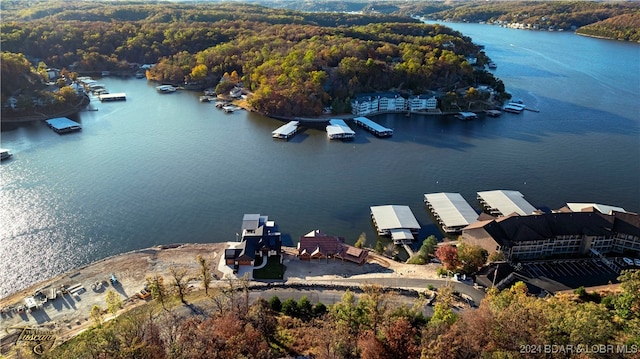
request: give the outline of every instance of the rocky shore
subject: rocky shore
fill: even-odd
[[[58,339],[64,341],[76,335],[93,324],[89,314],[94,304],[106,309],[105,297],[108,290],[113,289],[122,297],[124,312],[143,304],[149,299],[140,299],[136,294],[145,287],[147,277],[155,275],[163,276],[165,283],[171,283],[171,267],[186,270],[188,274],[190,291],[197,291],[202,289],[199,277],[200,265],[196,259],[198,255],[202,256],[210,266],[215,279],[211,286],[225,285],[232,269],[224,263],[224,250],[228,247],[229,243],[210,243],[208,244],[180,244],[160,246],[138,250],[110,257],[76,269],[41,282],[0,299],[1,316],[0,331],[1,353],[6,353],[6,345],[13,345],[17,337],[14,328],[38,328],[55,331]],[[295,284],[331,283],[335,284],[348,277],[353,286],[360,282],[364,283],[371,278],[409,278],[432,279],[436,278],[436,265],[416,266],[395,262],[371,252],[367,263],[361,266],[348,262],[333,260],[314,262],[301,261],[295,256],[297,248],[285,247],[283,251],[283,262],[286,266],[285,279],[280,283]],[[44,303],[40,308],[19,313],[17,309],[25,304],[25,298],[39,291],[45,294],[58,290],[63,286],[82,288],[74,294],[65,294]],[[116,284],[111,283],[109,279],[112,274],[118,279]],[[255,285],[265,285],[264,282],[254,282]],[[103,284],[96,288],[95,283]]]

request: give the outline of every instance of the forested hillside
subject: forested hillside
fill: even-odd
[[[592,24],[582,27],[576,31],[579,34],[583,35],[607,38],[635,42],[640,42],[640,11],[632,14],[626,14],[617,16]]]
[[[415,16],[422,16],[434,20],[440,19],[456,22],[518,23],[532,29],[576,30],[588,26],[585,30],[578,30],[580,34],[637,42],[639,40],[636,34],[638,28],[636,18],[640,9],[640,3],[633,1],[498,1],[494,2],[480,1],[440,2],[408,1],[403,2],[391,1],[361,1],[341,2],[332,0],[312,2],[295,2],[272,0],[267,0],[260,3],[277,8],[296,9],[306,11],[354,11],[365,13],[401,14]]]
[[[21,6],[22,2],[3,2],[2,49],[44,62],[48,66],[80,72],[108,71],[125,74],[138,64],[158,64],[146,73],[149,79],[200,88],[216,86],[223,74],[237,72],[239,81],[254,94],[248,101],[256,110],[267,114],[284,116],[319,115],[327,105],[338,111],[348,110],[350,98],[364,92],[396,90],[409,94],[432,90],[451,91],[473,85],[480,78],[500,92],[505,91],[502,83],[486,71],[475,71],[466,60],[468,56],[478,57],[480,65],[489,61],[471,39],[446,27],[426,25],[408,17],[385,15],[359,15],[339,13],[302,13],[250,5],[209,3],[198,4],[172,3],[157,4],[122,2],[36,2],[30,7]]]
[[[393,306],[394,294],[375,286],[366,286],[358,298],[348,290],[333,307],[311,302],[306,296],[298,301],[273,297],[249,303],[242,291],[231,290],[231,286],[210,291],[207,297],[187,296],[187,303],[163,301],[163,310],[156,301],[104,324],[104,315],[98,307],[91,316],[96,326],[62,346],[45,354],[44,358],[277,358],[304,355],[315,358],[413,359],[426,358],[632,358],[638,355],[640,348],[640,270],[622,272],[620,292],[560,294],[543,298],[528,295],[526,284],[520,282],[501,292],[491,290],[477,309],[457,310],[450,286],[438,289],[432,317],[424,317],[421,312],[427,301],[416,298],[414,306]],[[184,315],[189,307],[196,315]]]

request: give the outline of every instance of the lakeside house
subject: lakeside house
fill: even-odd
[[[237,233],[240,238],[240,243],[233,248],[229,248],[225,250],[224,259],[226,264],[234,267],[234,272],[237,272],[241,266],[247,266],[253,268],[255,264],[256,257],[261,256],[264,263],[270,256],[280,256],[280,261],[282,261],[281,253],[282,249],[281,233],[277,231],[276,226],[274,221],[269,221],[268,216],[264,216],[259,214],[244,214],[241,229],[241,234]]]
[[[327,261],[331,258],[355,263],[362,266],[366,261],[368,255],[368,251],[344,243],[344,238],[335,236],[329,236],[318,230],[314,230],[301,237],[297,246],[298,252],[297,256],[300,260],[304,260],[308,261],[325,259]]]

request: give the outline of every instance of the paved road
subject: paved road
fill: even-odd
[[[455,289],[458,293],[469,295],[477,306],[486,295],[484,291],[475,288],[471,285],[456,281],[441,279],[429,279],[407,278],[369,278],[365,280],[345,278],[344,279],[334,280],[314,280],[313,283],[322,283],[346,285],[352,285],[356,286],[369,283],[391,288],[420,289],[425,289],[430,285],[436,288],[446,285],[447,281],[453,283]]]

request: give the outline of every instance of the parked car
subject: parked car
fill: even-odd
[[[625,257],[624,256],[623,261],[628,265],[634,265],[634,261],[629,258]]]
[[[113,274],[111,274],[110,277],[110,281],[112,285],[116,285],[118,282],[118,281],[115,275]]]
[[[137,294],[137,296],[141,299],[145,299],[151,295],[151,294],[148,290],[144,289],[141,289]]]
[[[634,258],[634,263],[636,266],[640,266],[640,259],[636,258],[635,260]]]

